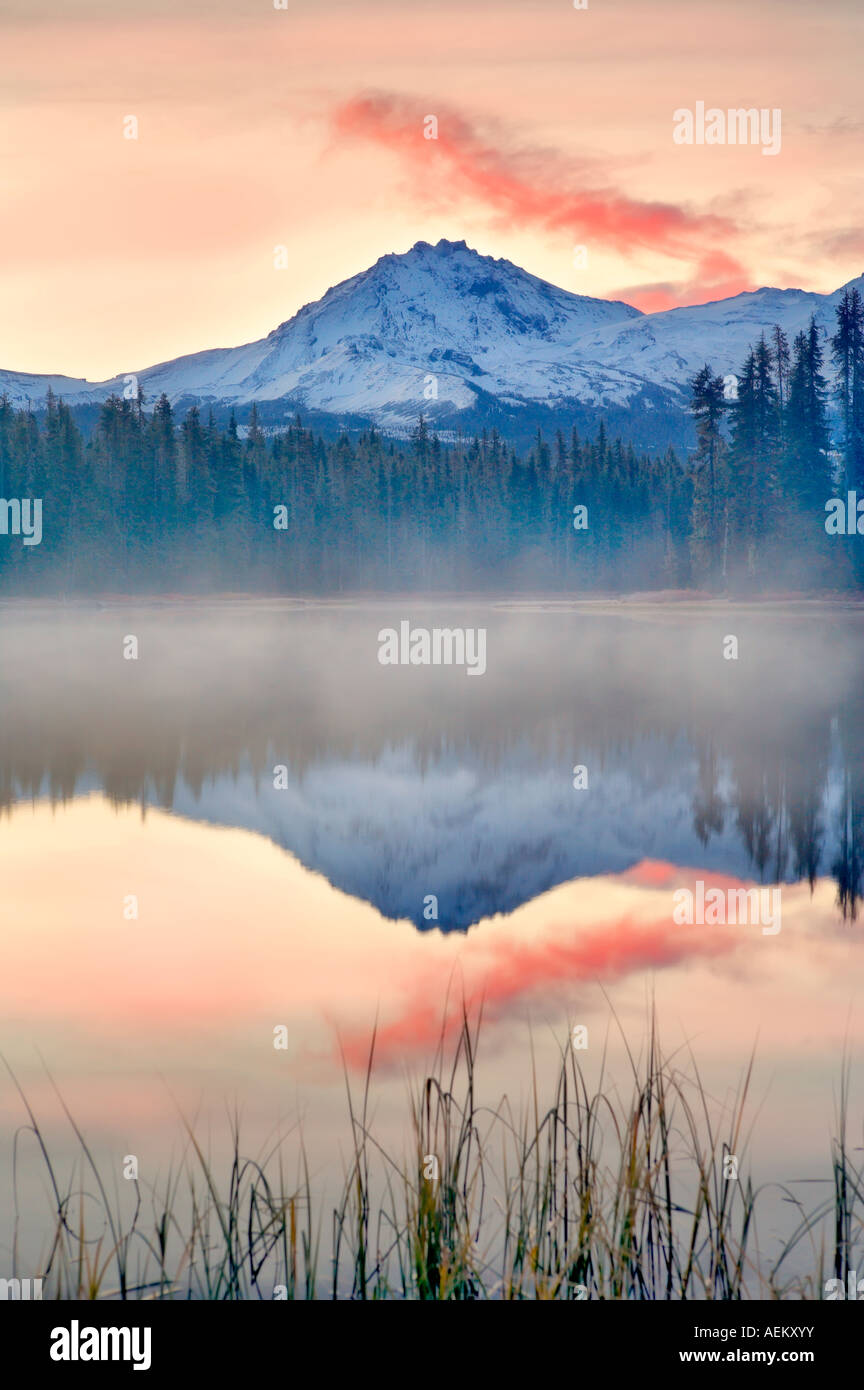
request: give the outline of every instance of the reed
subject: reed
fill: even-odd
[[[604,1049],[598,1082],[589,1086],[577,1050],[562,1044],[555,1075],[538,1080],[532,1046],[529,1101],[518,1114],[506,1096],[489,1106],[477,1092],[477,1054],[483,1022],[463,1009],[455,1043],[442,1036],[431,1069],[408,1088],[404,1154],[387,1153],[370,1122],[375,1074],[375,1033],[359,1089],[345,1066],[349,1139],[341,1187],[328,1218],[326,1196],[312,1181],[301,1130],[276,1134],[256,1156],[244,1156],[239,1115],[230,1116],[230,1162],[218,1168],[192,1123],[180,1115],[183,1143],[180,1159],[156,1185],[134,1180],[134,1204],[113,1192],[58,1090],[58,1100],[76,1137],[80,1158],[63,1181],[30,1103],[7,1064],[27,1118],[13,1144],[14,1275],[18,1273],[18,1175],[21,1141],[30,1133],[46,1172],[52,1231],[41,1270],[44,1297],[63,1299],[389,1299],[412,1300],[526,1299],[682,1300],[821,1297],[825,1280],[864,1266],[864,1176],[850,1132],[850,1058],[844,1054],[825,1196],[808,1207],[787,1187],[781,1197],[797,1207],[797,1222],[779,1255],[769,1262],[759,1253],[755,1222],[762,1195],[747,1175],[748,1107],[754,1060],[751,1056],[730,1104],[711,1102],[690,1049],[664,1054],[653,1014],[638,1055],[627,1049],[629,1074],[626,1092],[611,1083]],[[321,1234],[330,1225],[329,1269],[322,1263]]]

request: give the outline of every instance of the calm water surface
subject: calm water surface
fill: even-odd
[[[407,1153],[406,1080],[421,1077],[465,998],[486,1001],[478,1083],[493,1103],[505,1091],[516,1108],[529,1103],[532,1065],[550,1078],[573,1021],[589,1027],[586,1073],[597,1078],[605,1041],[609,1092],[626,1080],[619,1026],[638,1052],[653,997],[667,1050],[690,1043],[716,1105],[729,1103],[756,1044],[748,1158],[757,1181],[791,1184],[827,1175],[843,1044],[860,1059],[864,975],[858,916],[864,855],[864,618],[853,608],[692,605],[424,604],[416,599],[363,605],[243,601],[149,605],[6,605],[0,613],[0,1048],[16,1072],[63,1168],[78,1152],[45,1068],[102,1160],[119,1172],[124,1154],[137,1154],[142,1173],[164,1174],[182,1151],[178,1106],[220,1152],[230,1109],[240,1108],[248,1149],[301,1124],[317,1188],[333,1202],[349,1144],[342,1058],[359,1081],[376,1019],[375,1132],[394,1154]],[[423,625],[487,627],[487,674],[471,680],[461,668],[380,667],[377,632],[406,618]],[[700,880],[718,887],[781,885],[782,930],[767,936],[755,925],[677,925],[673,893]],[[38,1260],[48,1241],[44,1175],[26,1136],[19,1151],[19,1258]],[[25,1112],[7,1079],[0,1082],[0,1252],[12,1249],[12,1137]],[[797,1213],[769,1195],[757,1235],[769,1262]],[[862,1093],[853,1065],[853,1130],[860,1138]],[[724,660],[724,637],[738,636],[739,660]],[[126,636],[138,637],[139,660],[122,659]],[[288,1049],[273,1049],[276,1026],[287,1028]],[[587,769],[587,789],[573,788],[575,766]]]

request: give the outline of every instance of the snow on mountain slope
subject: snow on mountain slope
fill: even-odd
[[[745,879],[759,875],[736,821],[734,804],[725,799],[722,827],[704,844],[694,827],[693,808],[700,795],[698,758],[682,744],[674,761],[642,741],[607,758],[590,800],[575,802],[558,766],[536,761],[536,750],[513,748],[494,770],[481,760],[451,755],[430,760],[410,747],[391,748],[373,763],[358,759],[314,761],[277,793],[246,767],[207,779],[194,789],[182,777],[172,787],[171,813],[200,823],[245,829],[266,837],[343,892],[373,904],[386,918],[411,920],[419,929],[465,930],[485,918],[510,913],[558,885],[580,878],[623,873],[645,858]],[[820,872],[827,872],[839,852],[837,828],[842,822],[842,769],[835,767],[821,797],[820,822],[826,829],[818,853]],[[97,774],[78,778],[72,794],[78,798],[103,788]],[[440,912],[436,922],[424,917],[425,896],[434,886]],[[154,786],[147,786],[146,804],[163,804]],[[53,793],[48,776],[36,794],[45,799]],[[786,867],[779,881],[794,883],[798,876]],[[31,787],[15,790],[16,799],[34,796]]]
[[[667,751],[642,740],[607,757],[590,799],[575,802],[558,765],[537,759],[535,749],[514,747],[493,769],[481,759],[451,754],[431,759],[408,746],[387,749],[376,761],[331,759],[313,762],[277,793],[245,765],[193,787],[180,777],[171,789],[171,814],[200,823],[245,829],[269,839],[338,889],[373,905],[385,918],[411,920],[420,930],[465,930],[483,919],[512,912],[558,885],[581,878],[623,873],[645,858],[747,880],[759,874],[736,821],[734,804],[725,797],[722,827],[704,844],[694,826],[693,808],[700,796],[698,757],[682,743],[671,763]],[[820,802],[820,823],[825,829],[817,855],[823,874],[839,853],[837,828],[841,823],[843,769],[834,766]],[[97,773],[77,778],[71,794],[79,798],[104,789]],[[425,896],[434,886],[440,912],[436,922],[424,917]],[[145,804],[164,805],[154,782],[146,787]],[[34,794],[41,799],[53,795],[49,776]],[[35,790],[15,787],[14,799],[32,798]],[[778,881],[793,883],[798,876],[787,866]]]
[[[0,396],[6,396],[13,405],[20,408],[30,405],[37,409],[41,406],[49,390],[73,405],[97,403],[105,399],[110,393],[106,383],[90,383],[85,380],[56,374],[46,375],[0,370]]]
[[[435,246],[419,241],[408,253],[385,255],[367,270],[338,285],[261,340],[237,348],[207,350],[135,372],[149,402],[164,392],[172,402],[230,405],[284,401],[287,407],[369,417],[386,428],[412,424],[421,410],[433,417],[461,413],[488,396],[506,405],[583,403],[591,406],[626,405],[646,392],[662,392],[682,404],[688,378],[708,359],[719,372],[737,372],[751,342],[778,322],[792,338],[815,313],[822,329],[829,330],[840,290],[828,296],[797,290],[763,289],[711,304],[646,315],[626,304],[577,295],[556,287],[503,260],[480,255],[464,243],[441,241]],[[126,373],[102,383],[0,371],[0,389],[18,406],[42,400],[49,386],[73,405],[96,403],[127,386]]]
[[[639,317],[631,306],[578,296],[557,288],[505,262],[481,256],[462,243],[440,242],[434,247],[420,241],[405,255],[386,255],[368,270],[335,287],[259,342],[232,352],[198,355],[140,373],[145,392],[242,402],[276,400],[288,396],[314,408],[335,413],[370,413],[391,423],[415,419],[420,408],[437,413],[424,391],[429,376],[436,378],[438,408],[465,409],[477,398],[473,385],[495,395],[539,400],[558,395],[578,396],[587,388],[582,367],[572,359],[579,338],[586,329]],[[626,373],[609,373],[618,387]]]
[[[790,289],[763,288],[711,303],[646,315],[629,324],[600,326],[580,339],[580,352],[601,361],[605,367],[626,370],[658,386],[686,391],[687,381],[708,361],[719,374],[738,373],[750,347],[763,332],[769,335],[775,323],[784,330],[791,344],[797,332],[806,331],[813,315],[823,336],[834,332],[834,310],[843,293],[844,287],[829,295]],[[853,282],[864,294],[864,276]]]

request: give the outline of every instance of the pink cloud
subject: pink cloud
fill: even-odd
[[[450,986],[451,1002],[444,1012],[428,1002],[445,998],[447,980],[440,977],[443,964],[436,970],[426,970],[397,1017],[378,1025],[375,1046],[376,1063],[386,1067],[404,1061],[406,1054],[432,1050],[441,1038],[452,1040],[462,1027],[463,1005],[472,1016],[482,1004],[484,1016],[493,1020],[541,992],[558,996],[575,984],[598,982],[607,984],[641,970],[665,969],[688,959],[716,957],[733,951],[742,939],[724,928],[680,926],[673,923],[670,915],[643,922],[629,916],[590,929],[576,928],[554,938],[523,942],[502,936],[487,938],[487,949],[475,958],[466,954],[461,961],[461,988]],[[340,1048],[348,1065],[361,1071],[368,1064],[371,1029],[361,1028],[340,1035]],[[659,875],[652,883],[650,868],[645,882],[661,887]],[[658,871],[673,870],[673,866],[657,865]],[[678,869],[677,885],[684,877]]]
[[[726,889],[748,888],[752,886],[750,882],[730,875],[712,871],[708,872],[697,867],[680,866],[670,862],[650,859],[644,859],[616,876],[617,881],[633,886],[652,888],[674,889],[686,887],[692,889],[697,880],[705,881],[707,887]]]
[[[753,282],[736,260],[723,251],[714,250],[699,259],[695,274],[688,280],[679,282],[660,282],[627,286],[613,292],[613,297],[624,300],[647,313],[657,312],[731,297],[755,287]]]
[[[437,123],[437,139],[424,139],[424,121],[430,108],[410,99],[384,93],[370,93],[343,102],[332,117],[334,132],[342,139],[370,141],[395,154],[415,181],[418,196],[439,195],[442,188],[480,203],[515,227],[565,231],[575,239],[630,255],[642,250],[667,255],[694,268],[688,283],[636,286],[621,297],[640,296],[660,307],[703,299],[716,289],[716,298],[751,286],[743,266],[725,248],[737,229],[729,218],[715,213],[700,213],[675,204],[634,199],[609,184],[590,185],[593,174],[587,163],[579,167],[552,151],[507,148],[507,136],[498,131],[494,145],[457,111],[432,102]]]

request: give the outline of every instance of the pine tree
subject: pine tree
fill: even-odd
[[[213,522],[216,481],[209,464],[207,436],[201,422],[198,407],[193,405],[187,413],[180,430],[180,451],[184,510],[190,524],[196,528]]]
[[[749,583],[756,577],[761,551],[764,574],[768,568],[768,554],[781,510],[779,467],[781,420],[771,354],[763,334],[755,348],[751,349],[738,378],[737,396],[732,407],[732,434],[729,452],[729,568],[739,583],[744,575]]]
[[[220,440],[218,482],[216,515],[221,522],[229,527],[239,523],[244,509],[245,490],[243,485],[242,454],[235,415],[232,409],[226,433]]]
[[[699,580],[715,585],[725,573],[725,500],[721,470],[725,451],[721,425],[726,406],[723,378],[714,374],[707,362],[691,381],[691,411],[696,426],[697,446],[694,458],[692,539],[693,563]]]
[[[411,443],[414,454],[421,466],[425,466],[428,458],[429,440],[429,432],[425,418],[421,412],[417,424],[411,432]]]
[[[788,397],[788,385],[790,361],[790,353],[788,340],[786,334],[779,325],[774,325],[771,336],[771,352],[777,387],[778,404],[781,416],[785,408]]]
[[[179,502],[179,489],[177,447],[173,411],[167,396],[163,392],[156,404],[149,425],[149,445],[153,458],[153,520],[151,528],[154,536],[162,534],[170,544],[178,520]]]
[[[822,369],[823,354],[815,318],[811,318],[808,333],[800,332],[794,340],[784,435],[784,484],[795,510],[802,516],[823,520],[825,503],[831,495],[832,484],[826,397],[827,389]]]
[[[864,488],[864,306],[857,287],[851,290],[847,287],[836,311],[837,329],[831,341],[833,358],[838,376],[837,393],[841,411],[844,466],[844,482],[846,490]]]

